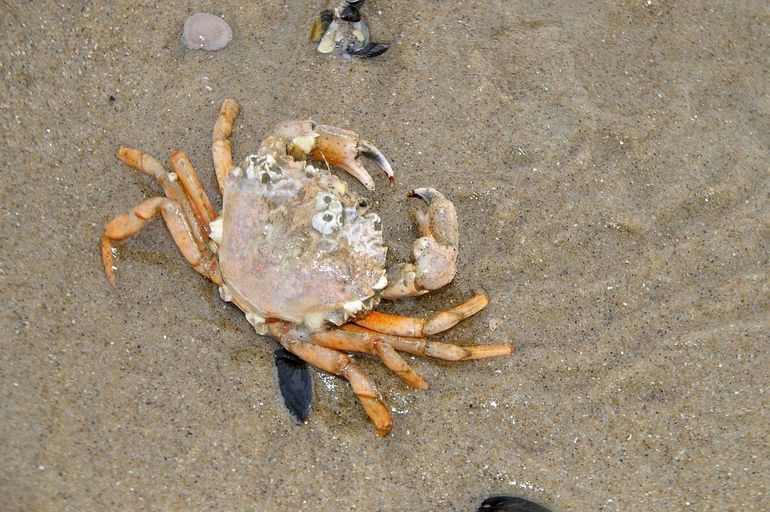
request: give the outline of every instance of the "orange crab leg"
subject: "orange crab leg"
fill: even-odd
[[[311,342],[331,349],[349,352],[358,352],[378,356],[386,366],[400,377],[405,383],[414,388],[421,389],[426,389],[428,385],[389,344],[381,341],[379,335],[373,332],[363,335],[343,330],[332,330],[311,334]]]
[[[234,121],[238,114],[240,108],[238,102],[232,99],[225,99],[222,105],[212,133],[212,154],[215,171],[220,190],[223,194],[227,176],[232,168],[232,146],[229,139],[231,135]]]
[[[470,360],[497,357],[512,354],[513,346],[502,344],[461,346],[447,343],[428,340],[424,338],[406,337],[396,336],[378,333],[354,324],[347,324],[342,328],[352,334],[351,340],[359,337],[357,343],[362,343],[368,337],[390,345],[396,350],[416,355],[425,356],[451,361]]]
[[[218,216],[208,197],[196,172],[191,162],[184,152],[174,151],[170,158],[169,164],[176,174],[186,195],[191,202],[196,219],[208,234],[209,230],[209,223]]]
[[[189,224],[178,203],[167,198],[161,197],[154,197],[144,201],[129,211],[116,216],[107,224],[101,242],[101,250],[103,263],[107,277],[114,286],[115,280],[114,243],[123,241],[137,234],[149,220],[161,214],[177,246],[184,257],[193,267],[197,271],[220,285],[222,281],[219,273],[217,260],[214,254],[207,250],[201,251],[195,242]]]
[[[420,337],[435,334],[449,329],[461,321],[477,313],[486,307],[489,301],[486,293],[479,289],[474,297],[451,309],[440,312],[427,320],[372,311],[362,318],[354,322],[359,325],[378,332],[397,336]]]
[[[392,428],[392,420],[389,410],[381,400],[380,395],[371,379],[355,364],[350,356],[325,347],[301,341],[291,334],[291,326],[282,322],[277,322],[269,324],[272,335],[279,339],[285,348],[310,364],[326,372],[343,377],[347,380],[368,415],[375,426],[377,434],[381,436],[386,436]]]
[[[197,220],[193,207],[180,184],[171,178],[161,163],[155,157],[136,149],[128,147],[120,147],[117,153],[117,158],[130,167],[155,177],[158,183],[163,189],[166,196],[179,205],[187,220],[192,237],[199,249],[203,251],[207,248],[208,237]]]

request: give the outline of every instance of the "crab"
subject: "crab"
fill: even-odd
[[[218,285],[221,298],[238,306],[257,333],[275,338],[286,350],[319,369],[346,379],[381,437],[390,433],[393,420],[375,385],[355,361],[352,352],[375,356],[412,388],[425,389],[427,385],[398,352],[456,361],[502,356],[513,352],[507,344],[460,346],[427,339],[484,309],[489,301],[482,289],[466,302],[426,319],[400,316],[374,311],[379,300],[418,296],[446,285],[455,275],[459,240],[457,214],[452,203],[434,188],[416,188],[409,194],[420,199],[428,206],[414,215],[420,236],[413,244],[413,261],[386,268],[386,252],[379,215],[368,210],[368,202],[329,170],[330,164],[348,172],[371,192],[375,188],[373,179],[358,158],[362,155],[373,159],[392,181],[394,171],[380,150],[353,132],[304,120],[281,123],[240,166],[233,166],[230,137],[240,107],[235,100],[224,100],[213,130],[212,154],[217,181],[224,200],[221,214],[214,209],[187,155],[173,151],[169,163],[173,172],[168,172],[157,159],[134,148],[119,148],[116,156],[128,166],[154,176],[166,195],[147,199],[134,208],[113,218],[106,226],[101,241],[101,254],[107,278],[115,285],[115,245],[137,234],[148,221],[160,214],[185,260],[199,273]]]

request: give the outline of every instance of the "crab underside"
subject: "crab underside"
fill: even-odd
[[[132,148],[119,148],[118,158],[131,167],[156,177],[166,196],[150,198],[106,224],[100,247],[106,274],[114,285],[114,245],[137,234],[147,222],[160,213],[185,260],[198,272],[219,285],[221,298],[237,305],[258,332],[276,338],[287,351],[321,370],[346,378],[381,436],[392,430],[392,418],[373,383],[349,353],[362,353],[377,357],[411,387],[423,389],[428,385],[397,352],[454,360],[477,359],[511,354],[510,345],[459,346],[431,340],[426,337],[448,329],[484,308],[489,300],[481,289],[469,301],[426,320],[380,313],[372,309],[381,300],[420,295],[449,283],[454,276],[459,239],[455,206],[434,188],[416,188],[409,194],[424,200],[427,208],[414,214],[420,236],[413,245],[413,261],[385,269],[385,249],[379,217],[368,210],[368,203],[328,170],[330,164],[348,172],[371,191],[375,183],[358,158],[368,156],[392,179],[392,168],[379,150],[353,132],[308,121],[295,121],[278,124],[256,152],[234,168],[229,137],[240,106],[233,100],[225,100],[214,126],[212,148],[215,172],[224,203],[221,215],[213,208],[189,159],[181,152],[171,153],[169,173],[156,158]]]

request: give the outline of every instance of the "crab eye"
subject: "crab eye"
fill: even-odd
[[[337,217],[329,211],[323,211],[314,215],[312,219],[312,226],[323,235],[331,234],[339,225]]]

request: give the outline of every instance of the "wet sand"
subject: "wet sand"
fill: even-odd
[[[0,183],[0,343],[0,502],[5,510],[282,510],[471,511],[493,492],[523,495],[560,511],[705,510],[759,511],[767,508],[768,456],[768,262],[770,169],[770,11],[766,2],[590,2],[370,2],[364,7],[374,39],[393,42],[390,52],[369,61],[346,61],[318,55],[305,39],[319,2],[166,2],[160,10],[150,2],[10,2],[0,3],[0,117],[3,179]],[[441,337],[451,342],[511,342],[517,351],[508,358],[454,364],[424,359],[409,360],[432,387],[414,392],[374,360],[361,359],[393,409],[395,427],[390,437],[379,439],[344,381],[315,373],[315,403],[308,424],[296,426],[279,400],[273,360],[275,341],[257,336],[238,310],[218,299],[215,287],[188,267],[158,220],[120,250],[117,288],[110,288],[101,270],[97,243],[108,218],[159,192],[153,180],[120,164],[114,156],[119,145],[136,146],[165,160],[173,149],[188,151],[217,207],[220,203],[208,149],[217,108],[229,96],[243,105],[232,140],[238,159],[254,149],[273,123],[300,117],[355,130],[379,146],[395,166],[396,187],[377,174],[373,205],[383,218],[392,261],[408,258],[414,233],[404,195],[414,186],[434,185],[455,201],[461,219],[462,247],[455,283],[426,297],[382,306],[388,311],[427,315],[462,300],[481,284],[493,299],[488,309]],[[213,53],[184,50],[179,39],[183,20],[197,9],[224,15],[235,35],[227,49]]]

